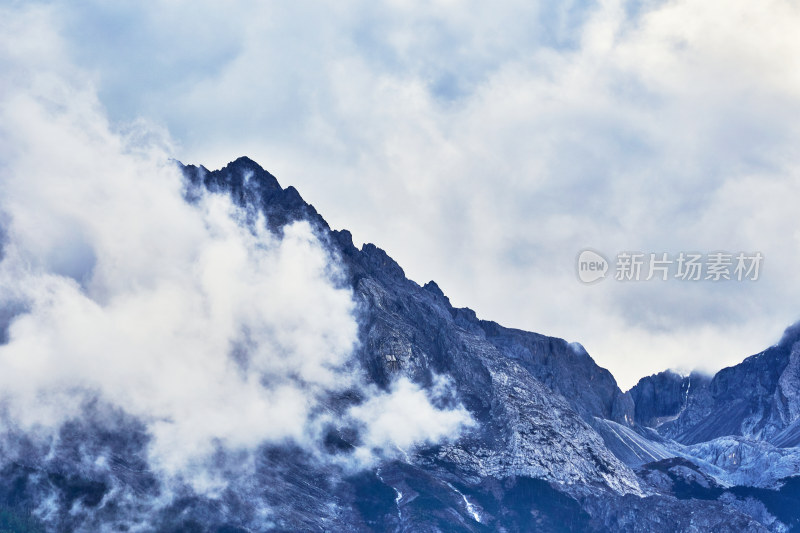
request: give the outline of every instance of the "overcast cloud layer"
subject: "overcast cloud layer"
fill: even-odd
[[[798,217],[800,122],[800,7],[789,1],[702,0],[662,2],[471,2],[458,0],[371,2],[186,2],[10,3],[2,23],[26,28],[23,40],[3,45],[42,71],[69,71],[91,79],[115,129],[138,119],[162,126],[174,143],[166,152],[182,160],[215,168],[245,153],[300,191],[335,227],[352,229],[356,240],[374,242],[386,249],[417,282],[435,279],[454,302],[504,324],[578,341],[627,388],[642,376],[668,367],[716,370],[776,342],[784,328],[798,318]],[[602,282],[588,287],[576,281],[575,255],[587,246],[612,256],[621,251],[664,252],[761,251],[765,257],[761,279],[754,283]]]

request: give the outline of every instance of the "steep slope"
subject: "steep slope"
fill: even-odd
[[[555,392],[567,398],[574,410],[588,421],[595,417],[613,420],[628,425],[633,421],[634,403],[630,395],[621,391],[611,373],[607,370],[598,366],[580,344],[566,342],[565,340],[514,329],[505,328],[493,322],[480,321],[480,325],[486,334],[489,341],[496,346],[508,357],[517,361],[539,381]]]
[[[565,341],[504,329],[492,323],[479,321],[470,309],[455,309],[433,281],[423,288],[406,278],[401,267],[383,251],[370,243],[357,250],[348,231],[332,231],[314,209],[293,193],[280,193],[276,179],[243,157],[217,172],[205,172],[196,168],[187,168],[187,174],[213,191],[219,186],[228,187],[244,203],[260,200],[268,219],[290,220],[303,219],[312,220],[346,265],[350,284],[361,304],[361,346],[358,356],[372,381],[384,387],[401,375],[430,388],[437,374],[451,378],[458,396],[479,423],[480,431],[468,437],[468,444],[443,452],[445,456],[482,475],[535,477],[565,484],[597,485],[622,493],[638,491],[638,484],[632,472],[604,447],[601,437],[575,412],[610,416],[615,395],[622,395],[608,371],[598,368],[586,353],[568,346]],[[537,379],[530,369],[542,369],[548,380],[568,393],[579,388],[588,391],[576,396],[572,407],[561,395]],[[510,358],[505,354],[516,346],[531,350],[530,357]],[[588,383],[596,376],[601,387],[594,389]]]

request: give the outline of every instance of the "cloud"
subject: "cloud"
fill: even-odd
[[[389,392],[373,394],[367,401],[351,408],[347,414],[365,428],[362,437],[362,442],[355,452],[356,459],[363,464],[368,464],[374,461],[376,451],[379,455],[392,454],[393,448],[403,453],[420,444],[434,444],[451,440],[465,429],[476,425],[471,416],[460,404],[450,409],[440,409],[431,402],[440,401],[447,396],[447,380],[440,376],[430,391],[426,392],[404,377],[397,379]]]
[[[480,315],[506,324],[578,340],[627,387],[642,375],[672,366],[717,368],[734,362],[776,340],[785,326],[796,320],[799,285],[792,282],[798,247],[792,198],[796,197],[800,103],[795,28],[800,14],[792,2],[775,0],[756,6],[743,1],[604,2],[504,2],[487,7],[475,2],[364,2],[355,0],[334,5],[238,2],[222,9],[212,3],[161,2],[159,10],[128,2],[115,9],[93,1],[79,6],[54,1],[46,6],[64,43],[50,55],[81,64],[91,75],[113,119],[143,116],[166,126],[176,139],[176,156],[214,166],[246,152],[295,185],[334,226],[351,229],[357,241],[379,242],[419,282],[436,279],[456,304],[473,306]],[[625,249],[647,252],[730,249],[765,253],[764,277],[756,284],[601,284],[588,288],[575,281],[574,256],[587,246],[610,256]],[[39,44],[25,44],[34,53],[52,39],[48,36]]]
[[[262,444],[291,442],[313,453],[321,453],[322,429],[331,422],[349,422],[325,414],[325,398],[343,390],[364,390],[366,404],[352,416],[364,425],[370,447],[411,446],[453,436],[470,417],[463,409],[437,410],[418,387],[404,381],[389,393],[366,387],[353,356],[358,329],[352,292],[344,286],[339,264],[306,221],[287,225],[280,239],[267,230],[264,219],[235,206],[227,195],[204,193],[191,203],[185,200],[185,183],[179,169],[169,161],[171,145],[163,131],[143,121],[111,127],[92,87],[58,61],[63,73],[46,67],[53,51],[44,50],[39,58],[5,53],[1,60],[6,75],[0,105],[0,166],[0,210],[3,222],[3,252],[0,264],[0,307],[4,341],[0,346],[0,388],[7,430],[54,438],[62,424],[80,418],[96,400],[141,422],[152,439],[148,449],[151,467],[172,476],[187,476],[198,487],[214,488],[214,482],[202,467],[221,449],[233,453],[257,450]],[[438,425],[421,425],[412,432],[373,438],[373,406],[393,412],[410,402]],[[60,40],[46,31],[49,11],[27,11],[24,24],[4,23],[2,51],[24,47],[28,30],[45,36],[55,51]]]

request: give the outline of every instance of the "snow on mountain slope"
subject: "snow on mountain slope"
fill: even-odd
[[[240,209],[240,223],[254,239],[264,227],[276,239],[285,238],[298,221],[310,228],[306,240],[320,243],[337,267],[329,281],[352,297],[357,341],[340,371],[350,377],[335,388],[317,387],[308,414],[313,431],[279,441],[268,439],[245,450],[217,441],[209,463],[194,463],[193,479],[168,479],[148,461],[154,440],[150,420],[125,411],[124,401],[110,407],[99,395],[46,442],[10,424],[1,446],[0,515],[22,519],[32,530],[63,531],[454,531],[777,531],[793,526],[794,481],[777,479],[796,468],[794,453],[765,443],[721,438],[691,447],[680,443],[742,427],[759,437],[792,441],[796,424],[796,358],[789,348],[779,346],[745,371],[731,370],[746,385],[737,389],[732,379],[671,376],[644,380],[630,394],[620,391],[610,373],[599,367],[579,345],[539,334],[509,329],[479,318],[468,308],[455,308],[434,281],[421,286],[406,277],[400,265],[374,244],[356,248],[348,231],[334,231],[293,187],[282,188],[275,177],[248,158],[240,158],[219,171],[183,165],[185,201],[192,205],[209,192],[231,198]],[[247,356],[257,332],[245,329],[230,352],[232,374],[246,378],[253,362]],[[260,296],[290,304],[293,287],[289,280]],[[268,416],[252,418],[253,428],[265,433],[276,421]],[[246,382],[269,390],[277,384],[273,375]],[[757,420],[741,406],[766,406]],[[0,323],[0,342],[8,342],[7,325]],[[320,344],[301,352],[316,358]],[[292,379],[308,384],[299,369]],[[216,416],[215,423],[225,428],[226,416]],[[229,417],[248,405],[235,403]],[[724,410],[727,399],[737,410]]]

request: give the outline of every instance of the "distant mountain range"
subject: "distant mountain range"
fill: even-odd
[[[665,372],[644,378],[629,392],[621,391],[610,372],[598,366],[580,345],[482,320],[469,308],[455,308],[433,280],[422,286],[406,278],[402,267],[373,243],[356,248],[348,230],[333,230],[293,187],[282,188],[275,177],[245,156],[216,171],[181,165],[187,184],[187,202],[202,189],[230,194],[236,203],[264,214],[269,228],[279,235],[287,223],[306,219],[340,262],[360,310],[358,361],[371,384],[385,389],[402,376],[426,388],[436,387],[436,376],[446,376],[451,384],[450,401],[461,403],[477,422],[456,441],[422,446],[365,471],[342,471],[291,446],[265,446],[254,473],[246,480],[231,479],[229,489],[213,498],[188,493],[175,495],[168,505],[152,506],[163,494],[142,457],[148,439],[141,426],[121,413],[114,427],[99,427],[89,410],[84,421],[64,426],[59,449],[44,452],[22,438],[17,445],[27,451],[30,461],[6,465],[0,477],[0,531],[112,531],[127,515],[147,516],[145,531],[550,531],[677,532],[800,531],[800,327],[789,328],[779,343],[712,377]],[[359,438],[357,429],[331,426],[324,442],[331,457],[351,454]],[[110,450],[113,458],[104,472],[88,474],[77,457],[92,447]],[[331,411],[360,402],[359,397],[347,394],[329,399]],[[45,519],[26,512],[46,498],[53,510]],[[259,502],[271,510],[268,519],[253,511]]]

